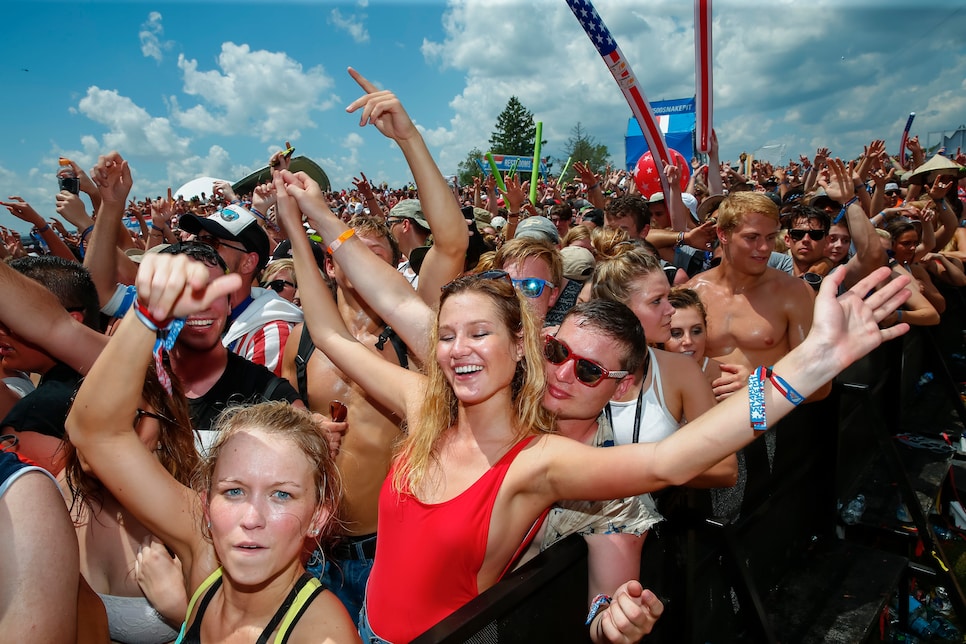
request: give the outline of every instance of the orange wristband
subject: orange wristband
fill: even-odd
[[[335,240],[326,248],[330,255],[331,255],[347,240],[355,234],[354,229],[350,228],[345,231]]]

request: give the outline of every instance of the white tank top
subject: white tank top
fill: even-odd
[[[652,375],[650,387],[642,390],[636,400],[622,402],[610,401],[605,409],[611,421],[617,445],[636,443],[656,442],[670,435],[681,426],[671,415],[666,407],[659,364],[653,349],[648,348]]]

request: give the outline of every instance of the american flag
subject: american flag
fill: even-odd
[[[671,164],[672,160],[660,127],[645,96],[638,86],[634,74],[614,39],[589,0],[566,0],[568,5],[603,59],[622,91],[641,128],[650,151],[663,162]],[[667,184],[663,171],[660,175],[663,192],[669,193]]]
[[[583,0],[567,0],[567,3],[602,57],[607,57],[614,53],[617,47],[607,28],[591,3]]]

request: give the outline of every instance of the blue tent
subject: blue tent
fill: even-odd
[[[695,98],[651,102],[651,108],[660,125],[668,147],[677,151],[688,161],[694,156]],[[625,163],[627,171],[633,171],[639,158],[649,149],[636,118],[630,117],[625,138]]]

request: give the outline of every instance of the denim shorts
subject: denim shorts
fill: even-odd
[[[334,593],[342,602],[356,626],[359,627],[359,615],[364,603],[366,585],[373,565],[373,559],[341,560],[340,561],[324,560],[324,565],[321,557],[314,556],[307,567],[308,571],[321,580],[325,587]]]

